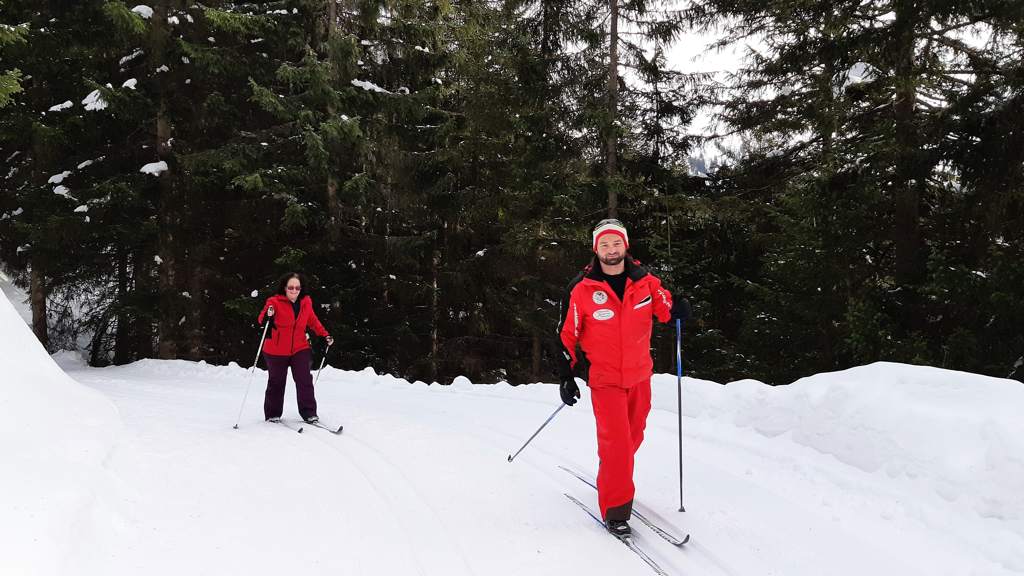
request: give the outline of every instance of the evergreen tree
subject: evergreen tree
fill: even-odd
[[[0,71],[0,108],[2,108],[10,103],[12,95],[21,92],[21,87],[20,82],[22,78],[21,70],[16,69],[10,70]],[[25,41],[25,37],[27,33],[27,27],[23,25],[13,25],[4,23],[0,23],[0,49],[4,46]],[[0,14],[3,10],[3,3],[0,3]]]
[[[948,312],[957,302],[926,297],[936,279],[933,250],[940,238],[933,227],[937,216],[956,196],[946,177],[957,172],[942,158],[954,137],[960,108],[994,100],[1000,92],[985,77],[1005,74],[1013,61],[1010,36],[999,32],[985,48],[975,49],[958,36],[980,23],[989,30],[1013,29],[1020,9],[997,1],[962,7],[941,3],[873,2],[869,3],[751,3],[730,1],[701,3],[688,13],[699,24],[730,23],[726,44],[753,38],[767,47],[753,54],[732,83],[722,118],[758,143],[744,152],[735,169],[722,173],[737,193],[757,190],[748,199],[772,206],[771,221],[754,241],[764,246],[764,277],[753,283],[746,317],[759,319],[742,328],[744,348],[760,349],[764,368],[779,379],[883,358],[939,363]]]

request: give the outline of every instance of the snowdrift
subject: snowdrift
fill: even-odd
[[[0,476],[0,539],[3,543],[0,574],[73,574],[65,562],[74,557],[76,543],[84,533],[105,530],[107,524],[116,514],[110,514],[112,478],[104,466],[120,433],[119,418],[115,406],[100,394],[72,380],[50,358],[5,296],[0,296],[0,349],[3,355],[3,367],[0,379],[0,452],[3,456],[3,471]]]
[[[881,362],[842,371],[805,377],[788,386],[771,387],[753,380],[737,381],[723,387],[711,382],[690,380],[687,384],[684,414],[690,418],[724,418],[736,426],[750,428],[769,439],[780,435],[870,474],[881,471],[889,477],[919,481],[950,502],[963,502],[979,516],[1017,522],[1024,533],[1024,385],[1016,381],[929,367]],[[675,397],[662,396],[655,401],[663,408],[675,411]],[[669,376],[659,375],[655,379],[667,384]]]

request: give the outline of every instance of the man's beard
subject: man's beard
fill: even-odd
[[[620,254],[610,257],[598,257],[600,262],[605,265],[610,266],[616,266],[623,262],[624,258],[624,254]]]

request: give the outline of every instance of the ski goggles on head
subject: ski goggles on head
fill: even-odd
[[[610,218],[600,221],[595,227],[592,234],[593,250],[596,251],[599,238],[606,234],[614,234],[621,237],[627,250],[629,246],[629,240],[627,230],[619,219]]]
[[[595,231],[605,226],[611,225],[616,226],[620,228],[625,229],[624,224],[620,220],[613,218],[608,218],[600,221],[595,225],[594,230]]]

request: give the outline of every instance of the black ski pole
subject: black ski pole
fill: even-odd
[[[318,381],[320,373],[325,364],[328,352],[332,344],[328,344],[326,348],[320,365],[317,372],[314,383],[314,389]]]
[[[526,448],[526,447],[548,424],[566,404],[562,403],[547,419],[516,453],[508,456],[508,462],[512,462],[515,457]]]

